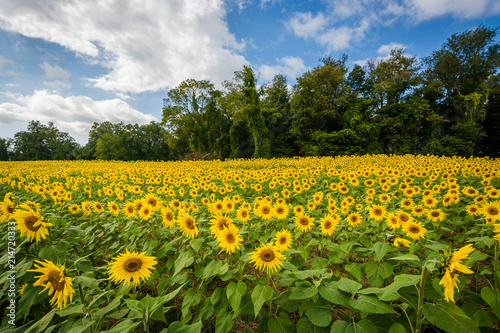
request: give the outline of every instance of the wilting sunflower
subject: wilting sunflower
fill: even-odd
[[[283,229],[283,230],[276,233],[275,240],[275,244],[279,251],[283,252],[287,250],[291,247],[293,241],[292,240],[292,236],[289,230]]]
[[[474,272],[467,266],[461,263],[463,259],[468,259],[470,254],[474,251],[472,244],[469,244],[452,253],[454,254],[446,256],[444,264],[445,267],[443,276],[439,283],[441,285],[444,287],[445,300],[455,302],[454,297],[454,289],[458,288],[457,284],[459,272],[469,274]]]
[[[124,280],[124,285],[128,285],[133,280],[133,285],[138,285],[141,279],[146,280],[149,278],[152,273],[151,271],[156,269],[152,266],[156,265],[156,257],[152,256],[145,256],[145,252],[139,254],[135,251],[130,253],[127,248],[125,253],[120,253],[117,257],[113,258],[114,262],[110,263],[107,269],[109,272],[111,281],[118,283]]]
[[[38,243],[41,239],[45,239],[49,233],[47,227],[54,225],[50,223],[43,222],[43,217],[39,213],[32,210],[31,209],[26,211],[19,209],[14,213],[14,217],[16,221],[16,229],[20,230],[21,236],[26,236],[30,243],[34,238]]]
[[[237,249],[238,251],[243,239],[238,233],[239,229],[233,224],[231,224],[227,227],[224,227],[224,229],[218,233],[216,238],[219,242],[219,247],[223,248],[227,253],[234,253]]]
[[[500,204],[497,202],[489,202],[491,203],[486,203],[483,205],[481,210],[483,215],[487,219],[492,222],[497,221],[495,220],[500,220]]]
[[[385,207],[383,206],[377,205],[373,205],[369,211],[369,217],[375,220],[376,221],[381,221],[385,217],[386,213]]]
[[[162,220],[162,224],[166,227],[170,228],[174,226],[175,222],[175,217],[174,213],[170,208],[166,207],[165,207],[161,209]]]
[[[400,244],[406,247],[410,247],[411,243],[412,242],[403,238],[397,237],[393,239],[393,245],[396,247],[400,246],[398,245]]]
[[[339,223],[338,220],[331,215],[330,214],[321,219],[320,225],[321,231],[323,235],[331,236],[337,227],[338,223]]]
[[[280,252],[276,246],[271,243],[263,244],[250,254],[251,261],[259,270],[264,271],[268,274],[278,270],[284,264],[280,261],[285,259],[285,256]]]
[[[435,222],[439,222],[444,220],[446,216],[446,214],[440,209],[431,209],[427,211],[427,217],[430,221]]]
[[[182,230],[183,235],[185,235],[189,238],[193,238],[198,235],[199,231],[198,226],[197,228],[197,223],[193,217],[185,213],[186,214],[180,214],[178,219],[177,220],[177,224],[178,222],[181,232]]]
[[[35,269],[27,270],[30,272],[35,272],[43,274],[34,278],[38,279],[32,286],[41,286],[45,288],[40,293],[40,294],[47,290],[49,295],[55,294],[54,295],[50,302],[53,307],[57,305],[58,310],[66,306],[68,298],[71,303],[75,291],[72,287],[73,278],[66,276],[64,272],[65,268],[64,266],[59,267],[49,260],[45,260],[45,262],[35,260]]]
[[[406,236],[407,236],[415,240],[417,240],[420,238],[425,238],[427,231],[421,223],[412,221],[407,223],[407,224],[403,226],[403,231],[407,232]]]
[[[295,217],[295,225],[303,232],[307,232],[311,230],[314,224],[314,219],[310,217],[306,214],[301,214]]]
[[[353,212],[347,216],[347,220],[349,223],[351,225],[355,227],[358,226],[363,222],[363,218],[359,213]]]

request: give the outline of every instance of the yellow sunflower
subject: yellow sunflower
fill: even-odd
[[[320,225],[321,231],[323,235],[331,236],[335,230],[339,222],[332,215],[328,215],[321,219]]]
[[[41,286],[45,288],[40,293],[40,294],[48,289],[48,294],[50,295],[54,294],[53,298],[50,300],[50,304],[54,307],[56,305],[59,310],[65,307],[69,297],[69,301],[71,304],[74,292],[72,285],[73,278],[66,276],[64,272],[65,268],[64,266],[59,267],[49,260],[45,260],[45,262],[35,260],[35,269],[27,270],[30,272],[35,272],[43,274],[34,278],[38,279],[32,286]]]
[[[80,208],[78,204],[73,204],[68,207],[68,211],[72,214],[77,214],[80,210]]]
[[[224,214],[218,214],[213,216],[212,220],[210,220],[211,228],[210,226],[211,232],[211,234],[216,235],[220,232],[229,227],[229,225],[233,224],[233,220],[228,216]]]
[[[358,226],[363,222],[363,218],[359,213],[353,212],[347,216],[347,220],[349,223],[351,225],[355,227]]]
[[[138,213],[142,220],[148,220],[152,217],[153,213],[153,209],[154,210],[152,206],[148,204],[143,204],[140,209]]]
[[[133,202],[127,202],[123,208],[123,210],[127,218],[129,218],[133,217],[136,213],[135,206]]]
[[[381,221],[385,217],[386,213],[385,207],[383,206],[377,205],[373,205],[369,211],[369,217],[377,221]]]
[[[282,230],[276,233],[275,240],[275,244],[279,251],[283,252],[287,250],[291,247],[293,241],[292,240],[292,236],[290,231],[285,229]]]
[[[272,218],[273,214],[273,210],[271,205],[266,202],[261,202],[259,205],[254,208],[254,214],[264,220],[268,220],[268,219]]]
[[[162,220],[162,224],[166,227],[170,228],[174,226],[175,222],[176,222],[174,213],[169,207],[165,207],[161,209]]]
[[[108,206],[109,211],[114,215],[118,215],[120,211],[120,209],[116,203],[114,202],[108,202],[107,206]]]
[[[114,262],[110,263],[107,269],[109,272],[111,281],[118,283],[124,280],[124,285],[128,284],[133,280],[133,285],[138,285],[141,279],[145,281],[149,278],[155,268],[153,266],[157,264],[155,256],[145,256],[145,252],[139,254],[135,251],[130,253],[127,248],[125,253],[120,253],[117,257],[113,258]]]
[[[410,247],[411,243],[412,242],[403,238],[397,237],[393,240],[393,244],[395,247],[399,247],[399,243],[400,244],[406,247]]]
[[[457,284],[459,272],[469,274],[474,272],[467,266],[461,263],[463,259],[468,259],[470,255],[474,250],[472,244],[467,244],[469,245],[464,246],[458,250],[453,252],[453,254],[447,256],[444,263],[445,267],[444,274],[442,278],[439,283],[441,285],[444,287],[445,300],[454,302],[454,289],[458,288]]]
[[[406,236],[407,236],[415,240],[417,240],[420,238],[425,238],[427,231],[421,223],[412,221],[410,222],[409,222],[403,227],[403,231],[407,232]]]
[[[241,205],[238,209],[236,213],[237,218],[243,223],[246,223],[250,218],[250,209],[244,205]]]
[[[177,222],[180,228],[181,232],[189,238],[193,238],[198,235],[199,231],[197,224],[198,224],[193,217],[187,214],[181,214],[177,220]]]
[[[11,200],[7,199],[4,200],[4,201],[0,203],[0,222],[4,222],[7,221],[13,217],[16,210],[16,206],[15,205]]]
[[[478,215],[480,210],[479,206],[475,204],[471,204],[471,205],[466,206],[467,214],[471,216],[476,216]]]
[[[285,259],[285,256],[280,252],[276,246],[271,243],[267,244],[263,244],[250,254],[251,261],[249,262],[254,263],[255,267],[262,271],[266,271],[267,274],[271,273],[275,271],[277,272],[284,264],[280,261]]]
[[[92,205],[92,209],[93,207],[94,212],[99,213],[101,213],[105,211],[105,210],[101,203],[97,202],[93,202]]]
[[[430,221],[435,222],[439,222],[444,220],[446,216],[446,214],[440,209],[431,209],[427,211],[427,217]]]
[[[30,243],[34,238],[38,243],[41,239],[45,239],[49,233],[47,227],[54,225],[50,223],[43,222],[43,217],[39,213],[32,210],[31,209],[27,211],[19,209],[15,211],[14,217],[16,221],[16,229],[20,230],[21,237],[26,236]]]
[[[282,220],[286,218],[288,214],[289,209],[287,204],[282,203],[277,203],[273,208],[273,213],[275,217],[279,220]]]
[[[238,251],[243,239],[238,233],[239,229],[233,224],[231,224],[227,227],[224,227],[224,229],[218,233],[216,238],[219,242],[219,247],[223,248],[227,253],[234,253],[237,249]]]
[[[486,203],[483,205],[481,210],[484,217],[488,219],[492,222],[497,221],[495,220],[500,220],[500,204],[497,202],[489,202],[491,203]]]
[[[295,225],[303,232],[307,232],[311,230],[314,224],[314,219],[313,219],[306,214],[302,214],[295,217]]]

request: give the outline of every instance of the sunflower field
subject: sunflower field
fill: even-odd
[[[499,259],[500,227],[500,159],[424,156],[365,155],[355,156],[213,161],[151,162],[67,161],[0,162],[0,225],[2,252],[0,256],[0,306],[4,309],[0,332],[272,332],[444,332],[498,332],[500,313]]]

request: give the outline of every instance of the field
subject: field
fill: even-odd
[[[0,305],[4,310],[1,332],[293,332],[494,332],[498,330],[500,313],[499,260],[500,224],[500,159],[454,157],[366,155],[346,157],[167,162],[44,161],[28,162],[1,162],[0,167],[0,218],[1,246]]]

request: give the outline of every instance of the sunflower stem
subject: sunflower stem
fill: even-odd
[[[423,319],[422,316],[422,312],[424,296],[424,290],[426,279],[427,270],[425,264],[422,269],[421,277],[419,286],[418,291],[418,304],[416,318],[416,328],[415,332],[417,333],[421,333],[421,328]]]
[[[499,272],[498,268],[499,254],[499,245],[498,247],[499,242],[495,242],[494,251],[494,282],[495,290],[499,291],[499,285],[498,276]]]
[[[53,246],[53,242],[52,237],[51,228],[49,227],[50,228],[46,228],[48,229],[49,239],[50,246]]]

